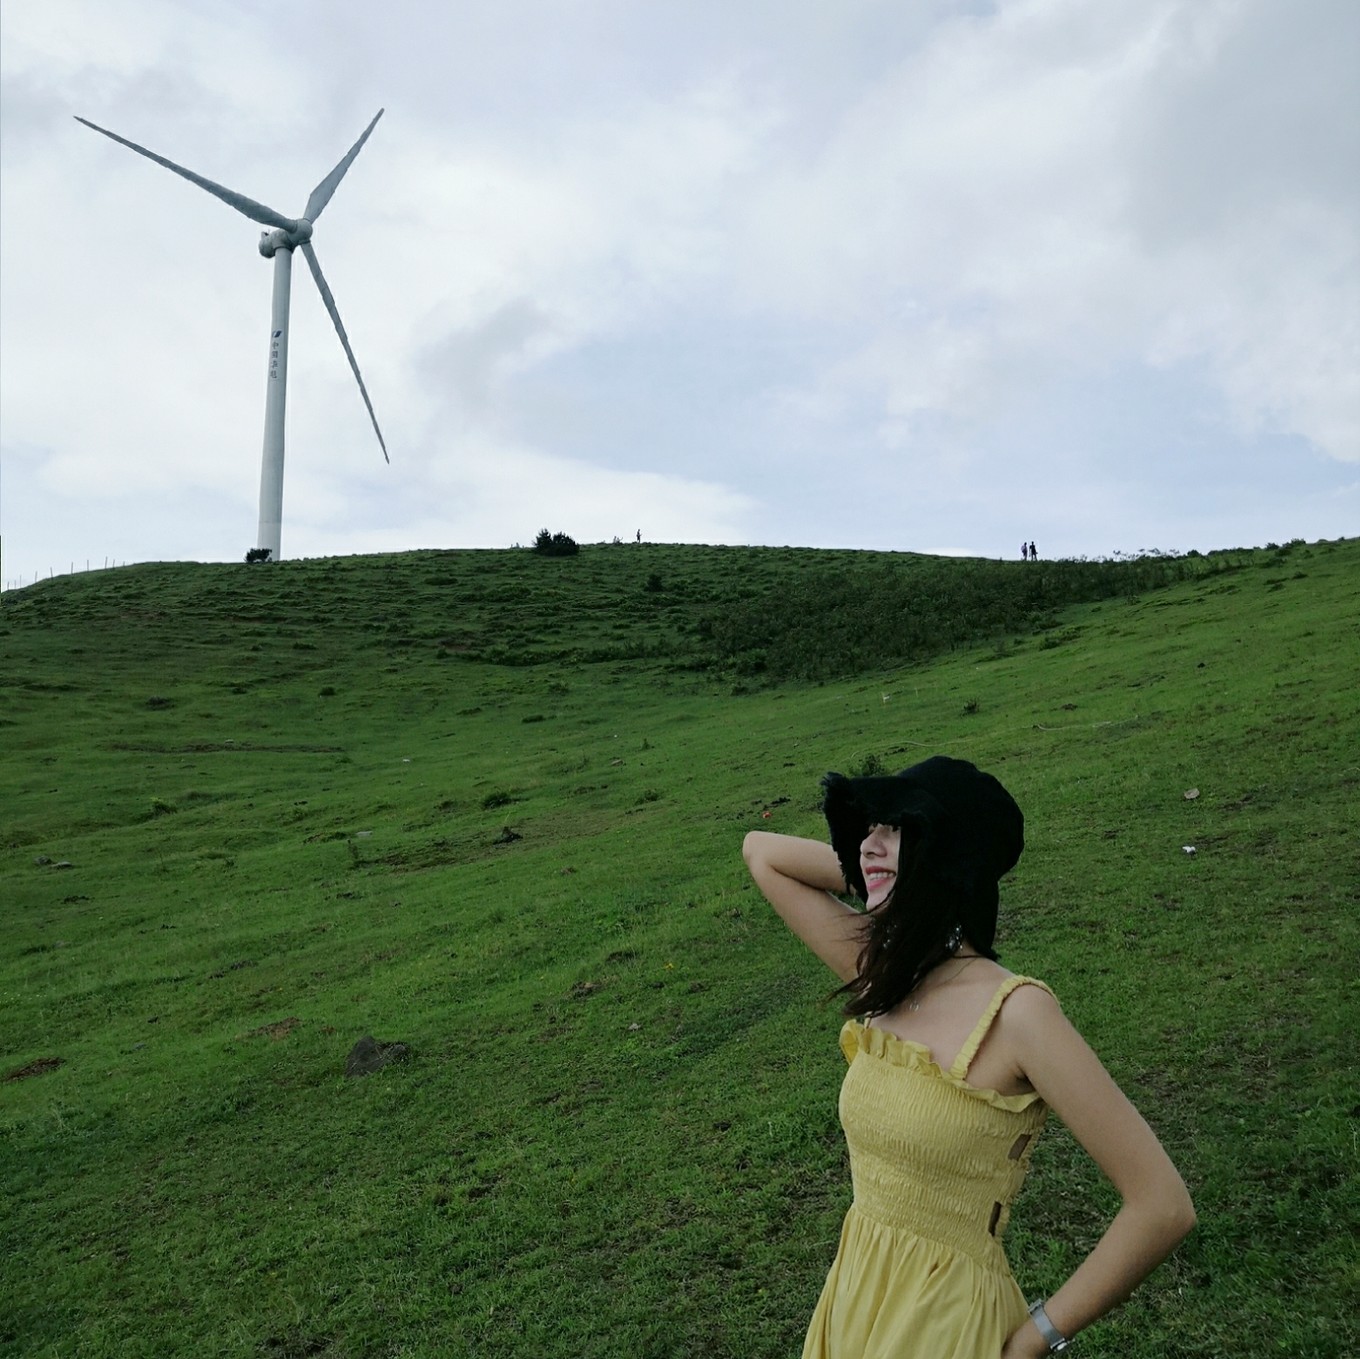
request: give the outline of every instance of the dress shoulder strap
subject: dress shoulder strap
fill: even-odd
[[[1037,986],[1053,995],[1052,990],[1043,982],[1024,976],[1011,976],[1001,983],[949,1069],[949,1074],[961,1080],[965,1078],[975,1056],[1006,999],[1017,989],[1026,985]]]

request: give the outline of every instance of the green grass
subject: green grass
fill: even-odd
[[[743,876],[739,842],[752,826],[817,834],[817,778],[876,756],[893,768],[942,749],[998,772],[1027,811],[1027,852],[1003,891],[1002,960],[1046,979],[1184,1168],[1201,1216],[1196,1234],[1127,1306],[1082,1335],[1082,1353],[1125,1359],[1258,1355],[1337,1359],[1358,1349],[1356,972],[1360,877],[1353,832],[1360,768],[1360,541],[1153,563],[1041,564],[953,563],[885,554],[624,545],[548,560],[529,552],[428,553],[252,567],[156,565],[54,580],[0,600],[0,1168],[4,1179],[0,1353],[30,1356],[459,1356],[780,1357],[796,1353],[850,1194],[834,1103],[842,1069],[828,975],[787,936]],[[1060,1127],[1049,1128],[1007,1243],[1029,1293],[1053,1288],[1102,1230],[1111,1195]],[[913,605],[868,665],[856,600],[882,611],[893,595],[941,599],[947,626]],[[411,1061],[357,1081],[343,1076],[346,1052],[363,1033],[411,1044]],[[827,660],[815,639],[840,625]]]

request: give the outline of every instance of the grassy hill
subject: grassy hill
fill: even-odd
[[[796,1353],[850,1196],[834,1103],[842,1069],[830,984],[743,879],[739,842],[752,826],[817,835],[817,778],[947,750],[997,772],[1027,811],[1027,853],[1003,888],[1002,961],[1047,980],[1183,1166],[1201,1213],[1198,1232],[1126,1308],[1082,1336],[1083,1353],[1132,1359],[1277,1354],[1322,1359],[1356,1352],[1357,1116],[1354,1052],[1359,875],[1353,828],[1360,770],[1360,540],[1117,564],[947,562],[907,555],[617,544],[558,559],[522,552],[455,552],[242,566],[151,565],[59,579],[0,598],[0,1166],[5,1192],[0,1353],[42,1356],[478,1356],[773,1359]],[[1029,1293],[1054,1288],[1100,1231],[1112,1198],[1060,1127],[1049,1128],[1007,1243]],[[363,1034],[410,1045],[410,1060],[361,1079],[345,1078],[345,1055]]]

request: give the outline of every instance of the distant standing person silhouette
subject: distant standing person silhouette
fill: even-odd
[[[1029,545],[1029,556],[1031,561],[1037,561],[1038,559],[1037,548],[1032,540]]]
[[[1022,560],[1028,560],[1029,554],[1029,548],[1027,543],[1022,540],[1021,551]]]

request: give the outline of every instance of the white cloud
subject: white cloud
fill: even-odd
[[[764,304],[808,318],[838,313],[860,323],[864,341],[828,364],[810,403],[832,413],[881,393],[885,442],[894,447],[915,414],[973,426],[987,407],[1003,418],[1021,389],[1082,368],[1133,358],[1151,364],[1203,362],[1244,429],[1270,428],[1301,434],[1338,459],[1360,457],[1360,363],[1355,332],[1360,306],[1360,255],[1352,190],[1333,191],[1346,180],[1355,123],[1336,107],[1337,128],[1310,123],[1325,106],[1310,79],[1268,98],[1289,129],[1273,128],[1259,173],[1244,167],[1227,119],[1259,95],[1260,63],[1214,64],[1222,54],[1264,46],[1279,13],[1262,4],[1093,6],[1071,0],[1040,0],[1004,7],[997,21],[941,25],[931,42],[866,92],[813,164],[792,166],[773,178],[752,211],[748,280]],[[1316,183],[1282,196],[1278,174],[1296,146],[1309,151]],[[1218,127],[1206,128],[1205,72],[1220,88]],[[1217,194],[1236,205],[1227,216],[1195,205]]]

